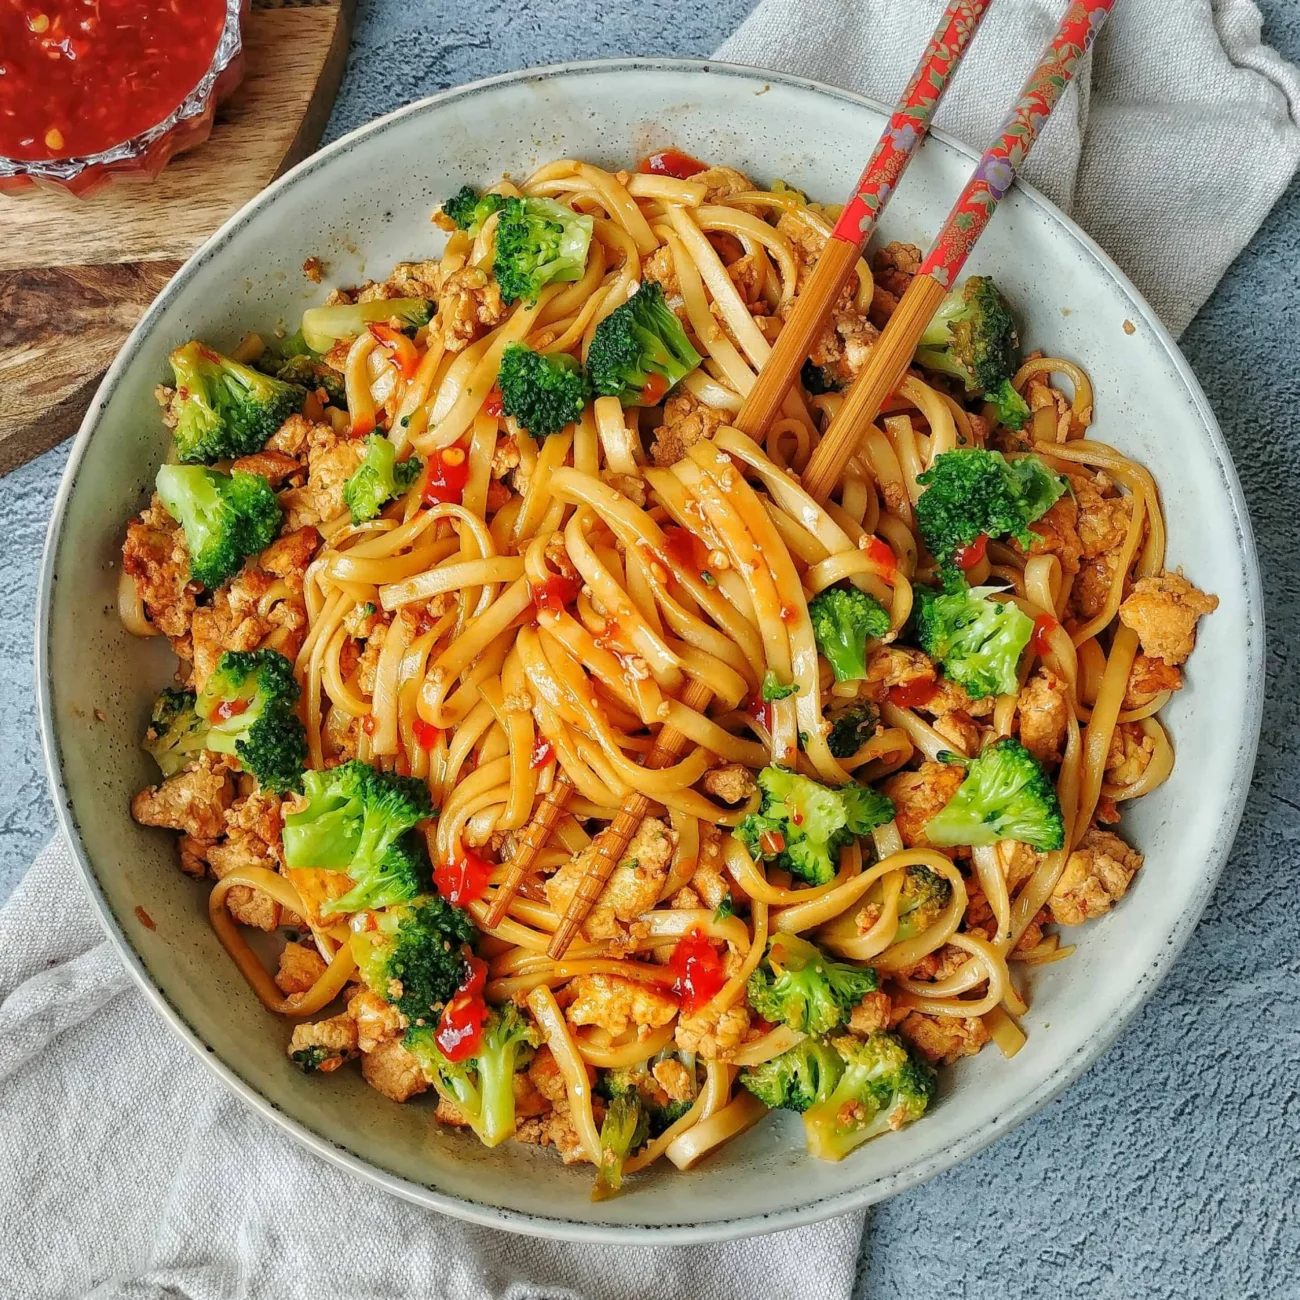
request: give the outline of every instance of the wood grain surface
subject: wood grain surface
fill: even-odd
[[[46,192],[0,202],[0,474],[74,434],[103,372],[143,312],[179,266],[212,232],[275,177],[311,152],[323,131],[345,64],[355,0],[256,0],[245,26],[245,80],[219,113],[210,140],[172,162],[154,182],[113,183],[83,200]]]

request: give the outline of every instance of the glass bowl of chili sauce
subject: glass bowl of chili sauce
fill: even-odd
[[[123,176],[154,178],[172,156],[207,139],[217,105],[236,87],[243,72],[241,26],[250,0],[0,0],[0,194],[17,195],[42,187],[83,196],[112,178]]]

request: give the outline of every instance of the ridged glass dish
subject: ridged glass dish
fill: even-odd
[[[173,156],[204,142],[211,133],[216,109],[238,85],[243,75],[242,25],[250,0],[226,0],[225,22],[206,72],[175,109],[154,125],[100,152],[83,156],[49,159],[20,159],[0,155],[0,194],[16,196],[33,193],[39,188],[62,191],[82,198],[111,180],[122,178],[153,180]]]

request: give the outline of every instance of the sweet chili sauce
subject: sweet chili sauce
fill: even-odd
[[[470,955],[465,958],[466,975],[454,996],[443,1010],[435,1036],[440,1051],[452,1062],[461,1061],[477,1054],[482,1042],[482,1028],[488,1014],[488,1008],[483,996],[487,971],[486,965],[480,958]]]
[[[226,21],[227,0],[8,0],[0,6],[0,156],[29,161],[96,155],[134,137],[167,118],[202,80],[210,65]]]
[[[677,941],[670,956],[670,967],[675,976],[673,991],[681,999],[682,1011],[689,1016],[709,1002],[721,989],[727,981],[722,957],[704,932],[697,927]]]
[[[482,897],[487,889],[493,868],[492,864],[468,849],[463,849],[457,858],[441,862],[435,867],[433,875],[435,887],[439,895],[448,901],[462,907]]]
[[[708,169],[706,164],[680,150],[670,148],[652,153],[641,160],[637,167],[638,172],[645,174],[662,175],[684,180]]]

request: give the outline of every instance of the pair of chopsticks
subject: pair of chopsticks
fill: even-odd
[[[1002,126],[998,139],[986,150],[832,420],[801,477],[802,487],[820,502],[827,499],[881,407],[906,374],[922,334],[1026,158],[1040,130],[1116,0],[1074,0]],[[992,0],[954,0],[948,6],[871,157],[734,424],[755,439],[762,437],[797,377],[824,320],[863,251],[880,214],[918,148],[933,114]],[[632,792],[593,843],[596,851],[547,949],[551,959],[562,958],[652,803],[645,795]],[[485,919],[489,929],[500,922],[563,811],[573,785],[559,773],[517,847],[505,882],[495,891]],[[684,735],[665,723],[645,763],[650,769],[672,764],[687,743]],[[688,709],[702,712],[712,698],[709,689],[693,679],[679,700]]]

